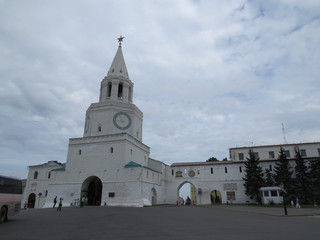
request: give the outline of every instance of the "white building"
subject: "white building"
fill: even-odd
[[[142,130],[143,114],[132,101],[133,91],[133,84],[129,77],[122,52],[121,39],[119,37],[119,46],[107,75],[101,82],[99,102],[91,104],[87,109],[83,137],[70,139],[66,164],[62,164],[56,161],[50,161],[42,165],[30,166],[23,202],[28,202],[29,207],[52,207],[54,197],[64,198],[64,205],[71,205],[75,199],[85,196],[89,205],[128,206],[142,206],[154,204],[175,204],[179,198],[179,190],[184,184],[189,183],[191,187],[191,198],[194,204],[227,203],[225,202],[242,203],[251,201],[245,194],[243,183],[244,171],[244,164],[250,148],[259,155],[263,168],[268,168],[272,170],[280,145],[243,147],[230,149],[230,161],[210,162],[175,163],[170,166],[149,157],[150,148],[142,142]],[[293,150],[295,146],[299,146],[301,152],[304,157],[314,158],[320,156],[320,142],[315,143],[287,144],[281,146],[289,151],[291,157],[295,156]]]

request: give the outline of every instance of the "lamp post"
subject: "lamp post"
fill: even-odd
[[[284,184],[281,184],[280,186],[283,198],[283,202],[284,214],[287,215],[288,215],[287,211],[286,202],[285,203],[286,199],[285,196],[286,198],[286,190],[284,188]]]

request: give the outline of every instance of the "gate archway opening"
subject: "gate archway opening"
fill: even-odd
[[[28,198],[28,208],[34,208],[35,207],[35,203],[36,197],[35,193],[31,193]]]
[[[179,205],[187,205],[196,204],[196,188],[192,183],[188,182],[183,182],[178,188],[178,197]]]
[[[86,205],[94,205],[99,206],[101,205],[102,189],[102,182],[99,178],[95,176],[91,176],[84,181],[81,188],[81,197],[85,197],[86,201],[85,202]]]
[[[153,187],[151,191],[152,192],[152,196],[151,203],[152,205],[156,205],[157,203],[157,194],[155,189]]]
[[[211,204],[221,204],[222,200],[221,196],[221,192],[217,190],[213,190],[212,192],[211,190],[210,196]]]

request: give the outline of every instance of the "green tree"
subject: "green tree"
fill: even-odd
[[[264,172],[265,176],[265,186],[274,186],[274,178],[272,173],[270,169],[265,169],[265,174]]]
[[[320,203],[320,158],[317,159],[313,160],[310,163],[309,170],[310,168],[310,173],[312,192],[312,197],[315,205]]]
[[[295,162],[296,164],[295,169],[295,173],[296,177],[294,183],[294,189],[295,195],[299,197],[302,201],[304,203],[309,203],[312,201],[311,198],[312,190],[311,181],[308,169],[308,167],[305,163],[305,162],[300,153],[299,148],[295,148]]]
[[[213,157],[212,157],[207,160],[206,161],[206,162],[210,162],[219,161],[217,158]]]
[[[245,173],[245,177],[242,179],[246,182],[244,183],[245,189],[245,194],[251,198],[251,199],[255,199],[257,202],[261,202],[259,191],[260,188],[264,185],[263,172],[262,168],[259,165],[259,158],[256,158],[254,153],[250,148],[249,153],[249,157],[245,163],[244,162],[245,170],[244,168]]]
[[[292,188],[293,190],[292,183],[292,173],[293,173],[289,164],[289,162],[285,153],[285,151],[281,146],[279,153],[278,158],[275,163],[275,169],[274,167],[275,172],[274,176],[275,182],[275,184],[279,186],[282,185],[283,187],[287,192],[287,194],[291,194],[293,193]]]

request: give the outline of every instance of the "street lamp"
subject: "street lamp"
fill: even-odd
[[[283,198],[283,202],[284,214],[287,215],[288,215],[287,211],[286,202],[285,203],[286,199],[285,196],[286,198],[286,190],[284,188],[284,184],[281,184],[280,186]]]

